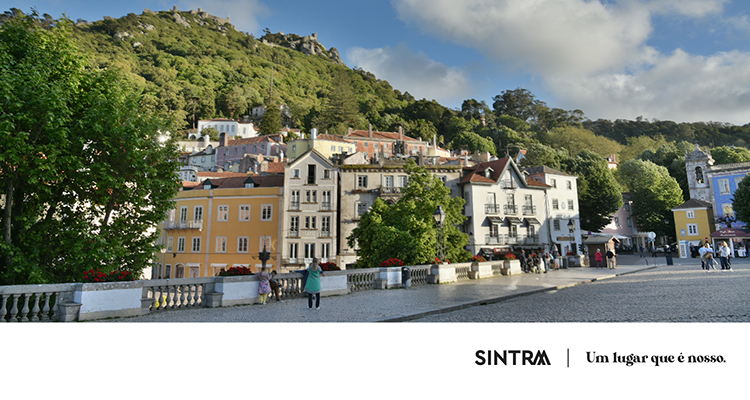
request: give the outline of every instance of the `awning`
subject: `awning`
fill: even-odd
[[[541,224],[536,218],[529,217],[525,218],[525,220],[528,224],[542,225]]]
[[[508,224],[514,224],[518,225],[522,224],[522,222],[521,218],[515,217],[506,217]]]
[[[489,216],[487,217],[492,224],[502,224],[503,222],[503,218],[501,217],[493,216]]]
[[[481,254],[488,256],[490,256],[494,254],[494,250],[490,248],[481,248],[480,251]]]
[[[732,228],[725,228],[711,233],[710,236],[714,238],[718,237],[721,238],[731,238],[750,237],[750,234],[741,230]]]

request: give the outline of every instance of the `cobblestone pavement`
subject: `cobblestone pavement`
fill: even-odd
[[[750,282],[750,261],[736,260],[733,272],[701,271],[695,260],[674,260],[685,265],[665,266],[665,258],[643,260],[637,256],[618,256],[619,266],[614,270],[590,268],[569,268],[542,274],[524,274],[437,285],[421,285],[407,289],[373,290],[321,298],[321,310],[308,310],[306,299],[291,299],[284,302],[208,309],[169,310],[137,317],[107,320],[101,322],[364,322],[391,321],[448,322],[496,322],[643,321],[750,321],[746,291]]]
[[[671,266],[660,266],[654,269],[559,290],[549,291],[512,299],[484,306],[446,313],[435,314],[414,320],[414,322],[750,322],[750,262],[744,259],[734,259],[732,271],[711,270],[705,271],[700,269],[700,261],[693,260],[675,260],[678,264]]]

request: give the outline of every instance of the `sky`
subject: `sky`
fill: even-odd
[[[362,68],[418,99],[436,100],[444,106],[459,109],[466,98],[493,104],[493,97],[507,90],[525,88],[550,107],[582,111],[588,119],[669,120],[677,122],[715,121],[743,125],[750,122],[750,2],[735,0],[471,0],[403,0],[361,1],[339,0],[211,0],[189,1],[133,0],[126,2],[106,2],[90,0],[0,0],[4,12],[14,7],[28,13],[32,7],[57,19],[64,13],[73,20],[97,21],[106,16],[118,18],[131,13],[140,14],[147,8],[153,11],[202,9],[212,15],[228,18],[237,29],[260,38],[265,30],[303,35],[318,33],[318,40],[327,48],[336,47],[347,66]]]

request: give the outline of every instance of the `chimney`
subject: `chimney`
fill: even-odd
[[[310,138],[313,140],[317,139],[317,130],[316,128],[312,128],[310,132]]]
[[[368,133],[368,137],[372,138],[372,124],[369,124]]]
[[[349,127],[347,133],[347,135],[351,135],[353,131],[353,128]]]
[[[403,135],[403,130],[402,126],[399,126],[399,131],[398,129],[399,136],[399,140],[404,140]]]
[[[221,134],[220,132],[220,147],[226,147],[227,145],[227,134],[222,132]]]

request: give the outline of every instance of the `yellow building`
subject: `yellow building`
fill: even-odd
[[[283,208],[283,175],[207,179],[192,188],[185,187],[174,199],[175,207],[160,227],[160,243],[164,245],[162,253],[158,254],[152,278],[182,278],[215,276],[222,270],[235,266],[245,266],[257,271],[261,265],[258,255],[265,245],[272,258],[266,264],[272,269],[277,269],[280,258],[280,236]]]
[[[690,251],[691,246],[699,246],[705,243],[705,242],[715,230],[714,216],[711,203],[695,199],[691,199],[679,206],[672,209],[674,217],[677,240],[680,258],[687,258],[691,256]]]

